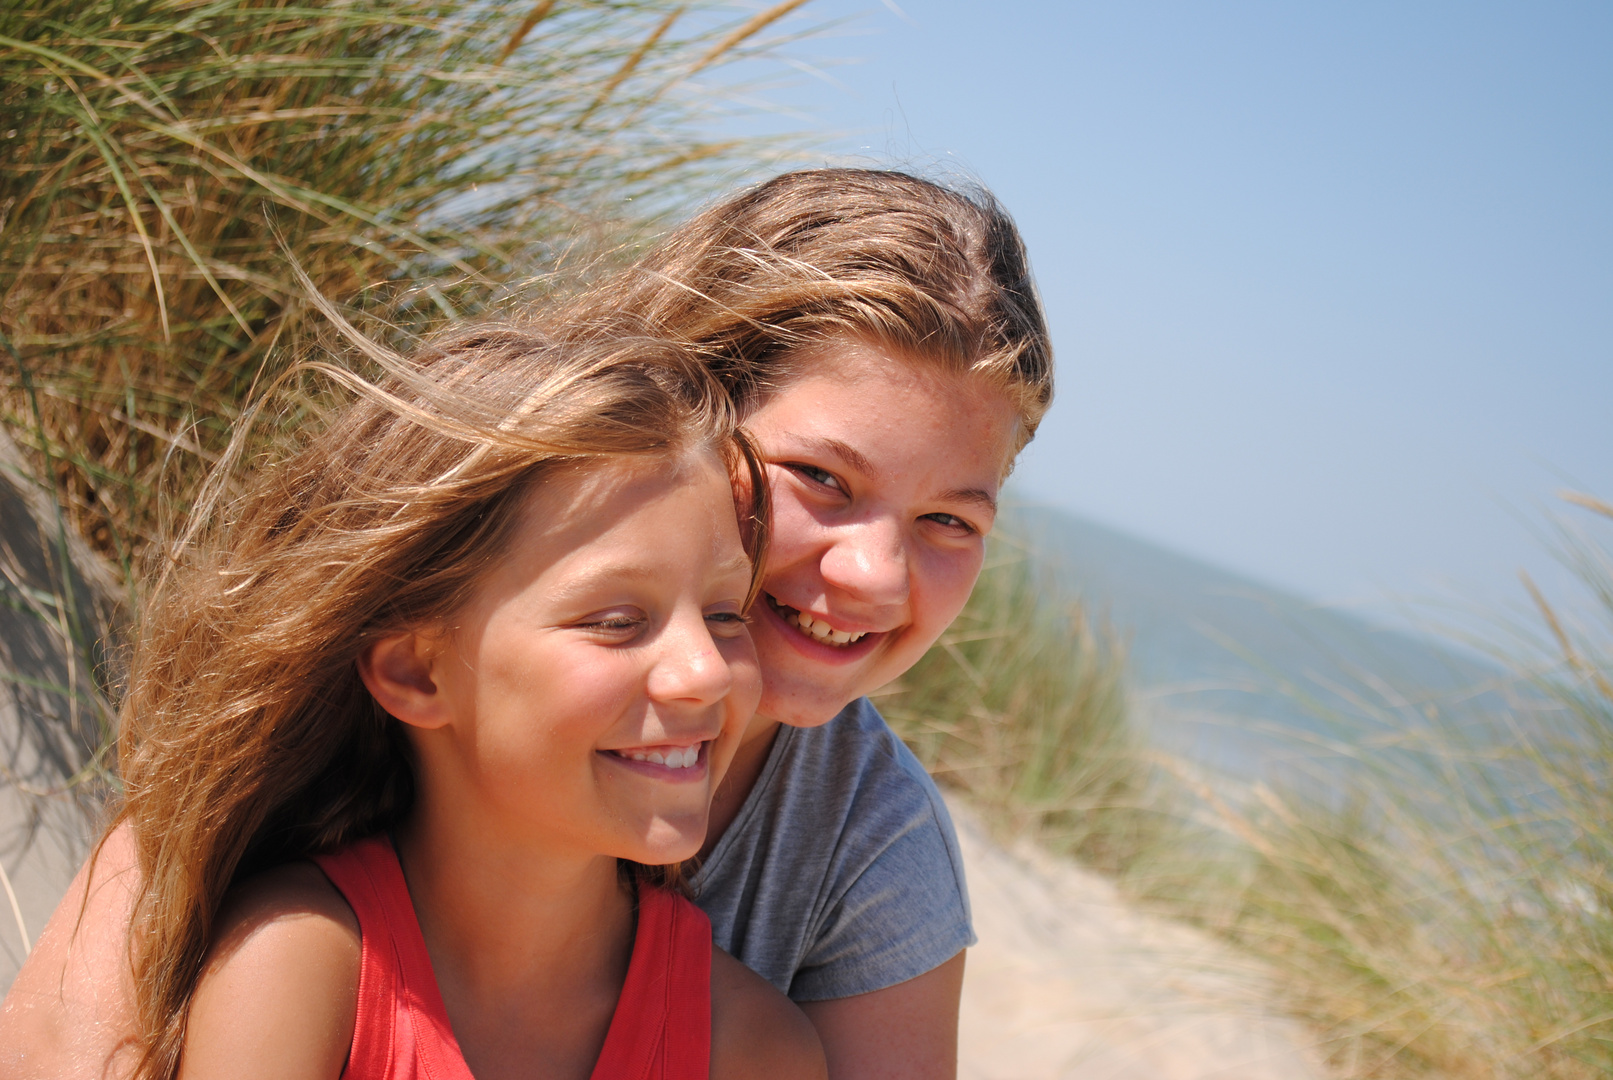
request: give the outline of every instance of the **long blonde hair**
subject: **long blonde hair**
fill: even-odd
[[[136,996],[145,1042],[141,1075],[167,1079],[177,1073],[190,1003],[220,905],[228,888],[249,873],[389,828],[408,812],[415,794],[410,754],[398,726],[375,705],[356,674],[355,660],[368,644],[389,631],[449,619],[504,551],[525,496],[556,464],[670,455],[708,446],[723,454],[748,500],[740,516],[758,588],[766,536],[766,486],[754,455],[737,431],[731,400],[696,358],[667,342],[609,331],[559,344],[527,327],[505,324],[464,329],[433,342],[410,361],[364,344],[385,377],[364,380],[347,367],[323,366],[356,400],[290,458],[260,471],[241,497],[225,498],[221,484],[194,514],[201,524],[175,553],[143,612],[120,718],[119,762],[126,793],[119,819],[133,824],[143,882],[130,928]]]
[[[1023,241],[1011,217],[984,187],[948,187],[896,171],[832,168],[787,173],[718,201],[674,230],[632,267],[596,285],[562,311],[558,325],[579,324],[612,312],[631,311],[660,334],[695,347],[744,407],[794,374],[793,359],[836,339],[866,339],[893,349],[907,358],[985,377],[1005,393],[1019,414],[1018,447],[1030,440],[1052,400],[1054,356]]]

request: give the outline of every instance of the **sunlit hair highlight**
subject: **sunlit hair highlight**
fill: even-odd
[[[593,318],[609,312],[629,311],[662,334],[695,347],[746,408],[799,372],[796,363],[825,355],[819,346],[849,339],[882,345],[908,361],[981,375],[1006,394],[1020,419],[1016,450],[1032,437],[1052,399],[1053,353],[1023,241],[1012,219],[989,192],[979,187],[948,187],[896,171],[832,168],[787,173],[723,199],[674,230],[630,269],[584,294],[571,307]]]
[[[754,451],[737,432],[730,397],[696,357],[664,340],[625,335],[619,321],[608,333],[573,334],[563,345],[525,325],[493,324],[454,331],[404,358],[368,341],[327,311],[380,377],[360,377],[351,363],[304,365],[327,375],[352,398],[348,406],[286,459],[261,469],[234,495],[229,460],[216,473],[144,608],[120,720],[119,763],[126,794],[119,818],[133,823],[142,881],[130,931],[137,1004],[145,1041],[141,1076],[168,1079],[177,1073],[190,1003],[221,902],[230,886],[250,873],[391,828],[411,809],[415,788],[408,743],[363,687],[354,660],[388,632],[449,621],[505,552],[529,494],[551,469],[712,451],[722,455],[741,495],[741,532],[754,565],[751,599],[759,586],[766,536],[766,487]]]

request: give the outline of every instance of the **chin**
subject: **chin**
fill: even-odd
[[[765,692],[756,712],[761,716],[793,727],[810,728],[821,726],[831,720],[847,705],[861,696],[862,692],[850,691],[844,694],[825,693],[823,687],[811,686],[800,693],[791,693],[787,690]]]
[[[706,813],[671,818],[659,817],[647,825],[640,841],[634,845],[637,850],[623,854],[629,860],[647,865],[668,865],[691,859],[698,853],[706,835],[708,820]]]

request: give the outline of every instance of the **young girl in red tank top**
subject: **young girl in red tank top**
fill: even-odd
[[[121,722],[120,764],[144,882],[133,917],[130,949],[143,1036],[138,1073],[151,1077],[557,1078],[631,1080],[823,1076],[823,1054],[805,1018],[767,983],[712,947],[707,918],[678,891],[677,865],[700,849],[712,794],[761,691],[746,622],[765,542],[765,488],[723,393],[696,362],[666,344],[614,334],[563,348],[515,327],[489,326],[437,342],[410,363],[354,338],[386,375],[377,383],[325,366],[357,399],[303,447],[230,498],[222,474],[145,610]]]

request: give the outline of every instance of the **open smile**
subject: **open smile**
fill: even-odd
[[[629,747],[598,751],[603,755],[631,771],[656,779],[675,783],[697,781],[705,778],[708,772],[709,741],[690,744],[664,744]]]
[[[763,593],[767,606],[785,625],[797,631],[799,635],[818,644],[841,650],[849,650],[867,638],[881,636],[879,631],[854,631],[836,627],[826,617],[813,615],[781,603],[772,596]]]

